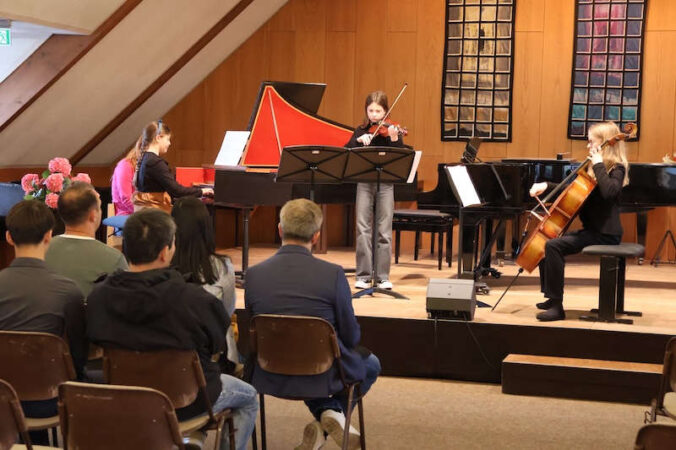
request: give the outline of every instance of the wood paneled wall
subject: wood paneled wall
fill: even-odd
[[[437,162],[459,160],[464,143],[440,141],[440,92],[444,42],[445,0],[290,0],[281,10],[164,117],[174,132],[170,160],[175,165],[196,165],[214,161],[225,131],[245,129],[261,80],[272,80],[328,83],[319,114],[345,124],[356,125],[363,116],[363,102],[367,92],[382,88],[393,98],[406,81],[410,86],[392,115],[410,130],[406,142],[424,151],[419,174],[426,190],[435,187]],[[574,0],[519,0],[516,9],[513,102],[512,143],[485,143],[481,149],[481,157],[488,160],[506,157],[553,157],[558,153],[570,152],[577,159],[586,155],[585,142],[568,140],[566,136],[573,44]],[[676,3],[671,0],[650,0],[648,5],[643,74],[641,141],[628,144],[630,161],[657,162],[674,148],[676,137],[676,27]],[[676,213],[656,212],[651,223],[662,230],[670,223],[676,227]]]

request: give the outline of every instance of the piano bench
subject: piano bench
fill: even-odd
[[[421,232],[428,232],[432,233],[431,244],[431,253],[434,254],[434,234],[438,233],[438,269],[442,270],[444,232],[447,234],[446,245],[446,260],[450,268],[452,257],[452,247],[453,217],[449,214],[434,210],[402,209],[394,210],[392,228],[395,233],[395,265],[398,261],[400,252],[400,235],[401,231],[415,231],[414,261],[418,259],[418,252]]]
[[[631,316],[642,316],[641,312],[624,311],[624,294],[626,257],[643,257],[645,249],[642,245],[631,243],[621,243],[617,245],[592,245],[584,248],[581,254],[600,256],[599,297],[599,308],[590,310],[597,315],[593,316],[581,316],[580,320],[592,321],[615,322],[631,324],[634,320],[620,318],[616,318],[616,313]]]

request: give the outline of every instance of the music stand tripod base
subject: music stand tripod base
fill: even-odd
[[[361,290],[353,294],[351,298],[359,298],[366,295],[372,295],[377,293],[386,295],[391,296],[397,299],[409,300],[409,298],[395,291],[386,289],[379,288],[374,286]]]

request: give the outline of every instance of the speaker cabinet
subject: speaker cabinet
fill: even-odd
[[[428,313],[431,318],[445,319],[456,319],[473,320],[476,307],[476,301],[475,284],[474,280],[458,279],[430,279],[427,290],[426,301],[426,308]]]

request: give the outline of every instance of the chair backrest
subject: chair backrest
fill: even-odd
[[[340,349],[335,331],[330,323],[323,319],[315,317],[263,314],[252,317],[250,327],[251,350],[256,354],[257,362],[262,369],[272,373],[286,375],[316,375],[328,371],[340,356]]]
[[[0,449],[10,449],[17,441],[17,437],[21,435],[28,449],[31,448],[23,413],[16,393],[10,384],[5,381],[0,379]]]
[[[639,431],[636,438],[635,447],[636,450],[656,450],[673,449],[676,442],[676,426],[672,425],[656,424],[649,424],[642,427]]]
[[[68,346],[62,338],[48,333],[28,332],[0,331],[0,377],[10,383],[17,393],[20,401],[31,401],[52,399],[58,397],[58,385],[67,381],[74,380],[76,376]]]
[[[59,387],[59,407],[60,423],[66,448],[77,449],[107,450],[120,449],[137,449],[160,450],[175,448],[184,448],[176,416],[172,405],[168,397],[157,390],[140,387],[98,385],[74,382],[66,382]]]
[[[142,386],[158,390],[168,396],[175,408],[181,408],[189,405],[194,402],[200,390],[206,395],[206,381],[197,355],[195,351],[175,350],[147,351],[143,352],[130,350],[111,348],[105,348],[103,365],[104,377],[108,383],[117,385],[136,386]]]

